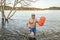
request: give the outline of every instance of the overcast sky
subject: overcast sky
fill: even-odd
[[[30,7],[34,7],[45,8],[54,6],[59,7],[60,7],[60,0],[40,0],[34,3],[32,3]],[[12,6],[14,1],[15,0],[7,0],[7,3],[11,2],[12,4],[9,5]],[[20,4],[16,5],[19,6],[20,6]]]

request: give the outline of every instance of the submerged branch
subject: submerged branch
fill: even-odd
[[[12,13],[12,15],[7,19],[9,19],[15,14],[16,10]]]

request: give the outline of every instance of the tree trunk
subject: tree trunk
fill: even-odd
[[[2,19],[2,29],[4,29],[5,24],[5,20],[6,18],[4,13],[5,1],[4,3],[5,0],[2,1],[2,0],[1,1],[1,7]],[[3,3],[2,4],[2,2],[3,2]]]
[[[2,29],[4,29],[5,23],[4,11],[3,9],[2,11]]]

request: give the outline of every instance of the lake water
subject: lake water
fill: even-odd
[[[26,24],[28,19],[30,18],[32,13],[35,13],[36,15],[36,19],[37,17],[38,21],[41,16],[45,16],[46,18],[46,20],[44,26],[42,26],[42,27],[37,24],[37,30],[41,31],[45,31],[50,33],[52,30],[56,32],[59,32],[60,30],[60,10],[42,10],[38,11],[34,10],[36,11],[17,11],[11,19],[9,19],[9,23],[7,24],[6,22],[5,28],[11,30],[19,30],[22,26],[22,28],[26,28]],[[7,16],[9,12],[10,11],[5,10],[5,15]],[[0,28],[1,26],[1,11],[0,13]]]

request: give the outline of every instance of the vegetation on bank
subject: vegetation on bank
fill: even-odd
[[[45,10],[60,10],[60,7],[48,7],[50,8],[45,8]]]
[[[43,8],[37,8],[25,7],[14,7],[13,10],[60,10],[60,7],[52,7],[41,9]],[[5,10],[11,10],[12,8],[13,7],[7,6],[5,6]],[[0,8],[1,10],[1,5]]]

